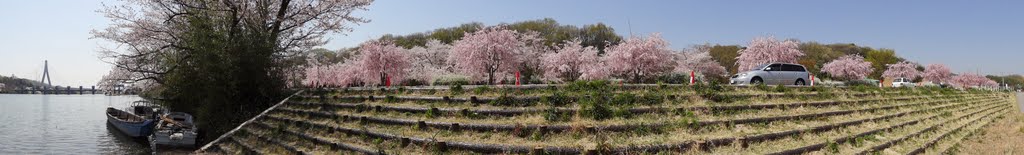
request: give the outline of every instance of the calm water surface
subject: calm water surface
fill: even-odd
[[[105,108],[110,107],[124,109],[133,101],[144,100],[136,96],[75,95],[44,95],[0,94],[0,154],[146,154],[150,153],[149,147],[141,140],[129,138],[122,134],[115,128],[106,123]]]

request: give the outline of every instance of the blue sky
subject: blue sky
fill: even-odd
[[[690,45],[706,43],[731,44],[745,44],[753,37],[766,35],[825,43],[853,43],[866,46],[895,49],[900,56],[922,64],[937,63],[947,64],[957,72],[979,72],[985,74],[1024,74],[1024,50],[1016,47],[1024,42],[1024,8],[1024,1],[764,1],[551,1],[537,0],[491,1],[454,0],[436,1],[409,1],[381,0],[373,3],[367,10],[355,14],[372,21],[354,27],[352,33],[332,35],[325,48],[334,49],[354,46],[361,42],[387,34],[408,34],[477,21],[488,25],[546,18],[552,18],[563,24],[580,25],[601,22],[611,26],[623,36],[648,34],[658,32],[669,41],[673,49],[680,49]],[[105,28],[109,21],[93,11],[101,7],[101,1],[40,1],[9,1],[0,7],[0,70],[0,74],[38,79],[41,73],[43,60],[49,60],[54,83],[64,85],[93,85],[110,67],[99,60],[95,51],[106,42],[89,38],[88,30]]]

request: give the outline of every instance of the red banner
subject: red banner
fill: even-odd
[[[520,85],[520,72],[517,71],[515,75],[516,81],[515,83],[517,87],[518,86]]]

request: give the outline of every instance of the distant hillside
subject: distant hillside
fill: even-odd
[[[0,88],[0,92],[7,92],[16,88],[33,87],[48,86],[50,86],[45,84],[38,81],[31,80],[17,77],[12,77],[4,76],[0,75],[0,84],[4,84],[2,88]]]

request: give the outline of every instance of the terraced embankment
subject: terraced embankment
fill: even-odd
[[[927,88],[913,89],[794,88],[737,88],[660,86],[650,85],[584,87],[571,85],[566,87],[476,88],[468,90],[438,88],[426,89],[357,89],[305,92],[292,97],[203,148],[198,152],[236,154],[327,154],[350,153],[375,154],[474,154],[478,153],[549,154],[699,153],[730,154],[870,154],[874,153],[933,154],[944,152],[997,117],[1014,110],[1009,93],[982,91],[963,91]]]

